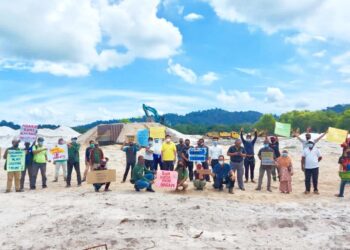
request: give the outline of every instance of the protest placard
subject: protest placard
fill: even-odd
[[[164,139],[165,137],[165,131],[166,131],[165,127],[150,127],[150,137],[159,139]]]
[[[213,174],[212,173],[210,169],[201,169],[196,171],[198,172],[200,178],[203,178],[203,176],[209,175]]]
[[[170,171],[158,170],[157,172],[157,176],[155,182],[156,186],[159,188],[168,188],[173,190],[176,189],[177,185],[178,173],[175,171]]]
[[[64,145],[57,145],[48,150],[49,152],[49,156],[50,160],[55,161],[64,160],[68,160],[68,148],[66,144],[62,144]]]
[[[207,149],[205,148],[190,148],[188,152],[189,156],[189,161],[193,162],[197,161],[200,162],[204,162],[206,159],[207,153]]]
[[[116,170],[109,169],[107,170],[102,170],[90,171],[87,176],[87,183],[90,184],[100,183],[115,182],[116,180]]]
[[[8,150],[7,159],[7,163],[6,168],[7,166],[7,171],[10,172],[23,171],[25,168],[25,151],[23,150]]]
[[[273,152],[261,152],[261,164],[263,165],[272,166],[270,165],[275,165],[274,154]]]
[[[328,130],[326,138],[327,141],[341,144],[341,143],[345,142],[348,135],[348,131],[330,127]]]
[[[148,145],[149,131],[146,129],[142,129],[144,130],[138,130],[137,135],[137,140],[138,144],[144,147],[147,147]]]
[[[23,125],[21,126],[20,135],[20,140],[24,142],[26,142],[33,143],[36,139],[38,130],[38,126],[36,125]]]
[[[290,137],[291,133],[291,124],[276,122],[275,125],[275,132],[273,132],[277,135],[288,137]]]

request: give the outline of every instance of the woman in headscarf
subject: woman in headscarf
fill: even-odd
[[[199,173],[200,170],[203,170],[202,164],[201,163],[197,163],[196,166],[196,170],[194,172],[194,178],[195,176],[193,183],[196,190],[203,190],[206,185],[206,181],[204,175]]]
[[[277,163],[277,167],[279,171],[280,185],[279,190],[283,193],[289,194],[292,190],[291,182],[292,180],[293,170],[292,161],[288,154],[288,150],[283,150],[281,156],[277,158],[276,163]]]

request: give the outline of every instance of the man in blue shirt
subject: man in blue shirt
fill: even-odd
[[[247,183],[249,179],[249,172],[250,170],[250,174],[251,182],[255,183],[254,179],[255,159],[254,154],[255,156],[254,149],[255,143],[257,139],[257,131],[255,128],[254,133],[254,139],[252,139],[252,136],[249,132],[246,136],[246,139],[244,139],[243,133],[243,129],[242,127],[240,136],[244,146],[246,153],[247,154],[245,160],[244,158],[245,176],[245,182]]]
[[[239,138],[235,141],[235,145],[231,146],[228,151],[226,155],[230,156],[232,170],[237,173],[237,179],[239,187],[243,192],[245,190],[243,181],[244,169],[243,162],[246,155],[246,153],[245,149],[241,146],[242,142]]]
[[[223,184],[226,184],[226,186],[229,190],[229,193],[233,194],[233,190],[235,181],[235,175],[230,165],[226,163],[223,155],[222,155],[220,156],[219,157],[219,163],[213,167],[213,171],[212,175],[214,179],[214,182],[213,187],[221,191],[223,190]]]
[[[32,172],[33,158],[33,151],[32,146],[29,142],[25,142],[25,155],[26,153],[25,160],[25,167],[24,171],[21,172],[20,186],[20,190],[24,190],[24,185],[26,173],[28,172],[29,178],[30,180],[31,176],[30,178]]]

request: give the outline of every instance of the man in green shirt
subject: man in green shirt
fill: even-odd
[[[82,179],[81,181],[80,162],[80,155],[79,157],[80,144],[77,143],[77,138],[75,137],[71,139],[71,143],[69,144],[68,145],[68,166],[67,183],[66,187],[71,187],[71,177],[73,169],[74,168],[76,172],[77,178],[77,185],[80,186],[81,186]]]
[[[46,170],[46,165],[48,160],[47,155],[47,149],[44,145],[44,138],[40,137],[39,137],[37,141],[37,145],[33,145],[33,172],[31,178],[30,187],[31,191],[36,189],[36,181],[39,169],[42,177],[42,188],[47,188],[46,181],[47,183]]]
[[[145,165],[145,161],[143,156],[138,156],[138,161],[134,168],[133,167],[131,181],[134,185],[135,190],[139,192],[142,189],[146,189],[146,191],[151,192],[155,192],[152,188],[152,186],[154,178],[153,172],[147,169]]]
[[[179,188],[182,187],[182,191],[184,191],[186,190],[188,186],[187,182],[186,182],[189,176],[189,173],[186,167],[186,166],[182,160],[179,160],[177,166],[175,170],[177,171],[178,175],[178,179],[177,184],[176,191],[179,191]]]

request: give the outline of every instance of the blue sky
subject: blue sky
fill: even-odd
[[[0,3],[0,119],[10,120],[19,123],[51,123],[69,125],[81,124],[99,119],[109,119],[143,115],[141,105],[145,103],[156,108],[162,113],[170,112],[184,114],[193,111],[219,107],[230,111],[253,110],[264,112],[279,113],[294,109],[307,109],[314,110],[341,103],[349,103],[350,83],[350,24],[347,11],[350,7],[350,3],[345,0],[306,0],[302,2],[263,0],[258,1],[228,0],[123,0],[116,1],[100,0],[55,0],[49,1],[29,0],[24,3],[15,0]]]

